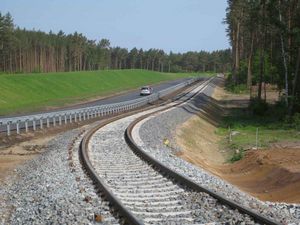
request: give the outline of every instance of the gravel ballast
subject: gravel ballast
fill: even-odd
[[[238,224],[242,223],[253,224],[257,224],[248,215],[242,214],[237,211],[225,206],[209,195],[203,192],[197,193],[180,186],[162,175],[145,162],[135,155],[125,141],[124,136],[124,132],[131,122],[149,111],[146,112],[127,117],[113,122],[101,128],[94,133],[90,139],[88,153],[91,163],[97,174],[103,180],[105,184],[121,202],[127,208],[140,220],[146,224],[177,224],[186,224],[184,225],[213,223],[220,224]]]
[[[109,210],[108,203],[98,197],[89,178],[85,175],[78,160],[78,146],[82,130],[77,129],[58,135],[49,142],[44,152],[40,155],[21,166],[16,169],[13,177],[8,177],[1,187],[0,196],[1,201],[0,218],[0,224],[100,224],[118,224],[118,222],[112,215]]]
[[[111,214],[108,202],[103,201],[97,195],[98,190],[95,190],[91,180],[82,170],[78,157],[78,148],[80,139],[82,138],[84,129],[88,130],[100,123],[96,122],[88,126],[66,132],[58,135],[47,144],[43,152],[35,158],[18,167],[13,174],[7,177],[0,185],[0,224],[92,224],[96,223],[109,224],[119,224],[119,221]]]
[[[136,142],[141,148],[166,165],[176,171],[188,177],[203,186],[209,189],[217,192],[236,202],[252,209],[270,218],[273,218],[284,223],[293,224],[300,224],[300,206],[296,204],[274,203],[261,201],[240,190],[236,187],[218,177],[215,176],[206,171],[187,162],[175,155],[177,151],[180,151],[180,147],[176,144],[175,135],[176,127],[185,122],[194,115],[195,110],[201,109],[204,103],[203,99],[211,95],[213,88],[212,87],[205,90],[205,97],[202,93],[188,103],[180,107],[156,114],[142,121],[136,125],[133,131],[133,137]],[[167,146],[163,141],[167,139],[170,142]]]

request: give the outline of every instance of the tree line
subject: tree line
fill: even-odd
[[[109,40],[103,39],[97,42],[96,40],[90,40],[81,33],[65,34],[62,30],[57,33],[22,29],[15,27],[12,17],[9,13],[4,15],[0,14],[0,72],[7,73],[48,72],[75,71],[109,69],[144,69],[165,72],[180,72],[185,71],[190,72],[201,71],[205,72],[210,71],[220,72],[229,70],[231,53],[230,49],[210,52],[202,51],[198,52],[176,53],[167,53],[160,49],[152,49],[146,50],[134,48],[130,50],[119,47],[112,47]]]
[[[225,22],[228,26],[227,31],[232,48],[232,67],[231,80],[234,85],[245,84],[249,90],[252,98],[256,98],[261,101],[265,101],[266,97],[266,87],[267,83],[276,84],[283,92],[283,98],[290,114],[294,111],[300,111],[300,81],[299,77],[300,55],[300,0],[228,0],[228,5]],[[257,91],[252,90],[252,85],[257,85]]]

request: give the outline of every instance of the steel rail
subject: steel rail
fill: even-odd
[[[145,224],[141,221],[123,205],[121,201],[112,193],[105,183],[105,181],[97,174],[90,161],[88,154],[88,144],[90,139],[96,131],[100,129],[106,125],[113,122],[126,117],[145,110],[146,109],[140,109],[142,110],[137,110],[133,112],[128,112],[124,114],[116,116],[107,120],[102,122],[87,132],[82,139],[80,143],[79,153],[79,157],[84,169],[91,178],[98,189],[101,190],[107,200],[109,200],[115,208],[125,220],[129,224],[138,225]],[[148,109],[154,108],[158,105],[146,108]],[[163,103],[159,106],[161,106],[167,103]],[[184,95],[186,95],[190,92],[188,92]]]
[[[187,177],[176,172],[165,165],[147,153],[136,144],[131,134],[132,130],[137,123],[154,114],[160,112],[162,112],[171,108],[177,107],[187,102],[191,99],[207,86],[209,82],[207,82],[202,89],[190,96],[182,102],[164,108],[140,117],[130,124],[124,133],[125,139],[128,145],[133,151],[134,153],[162,174],[191,189],[198,192],[204,192],[210,195],[219,201],[219,202],[250,216],[252,218],[257,222],[269,225],[280,225],[280,223],[266,217],[256,212],[233,201],[228,199],[222,195],[208,189],[196,183]],[[134,114],[133,112],[128,112],[128,113],[114,117],[100,124],[92,129],[85,135],[80,144],[80,151],[79,149],[80,158],[84,167],[96,185],[102,192],[106,198],[110,201],[127,223],[136,225],[145,224],[140,220],[124,206],[122,202],[111,192],[110,188],[106,185],[104,180],[96,173],[89,159],[88,152],[88,144],[90,139],[97,130],[106,125],[115,121]],[[175,101],[179,99],[176,97]],[[144,111],[143,109],[138,111]]]
[[[124,134],[125,139],[128,145],[132,150],[135,154],[152,166],[158,171],[168,177],[172,178],[180,184],[184,185],[198,192],[204,192],[215,198],[220,202],[230,207],[250,216],[257,222],[268,225],[282,225],[282,224],[272,219],[266,217],[262,215],[247,207],[241,205],[229,199],[224,196],[201,185],[195,182],[189,178],[173,170],[146,152],[136,144],[132,136],[132,131],[136,124],[154,114],[158,113],[159,111],[157,111],[142,116],[137,119],[128,126]],[[187,102],[183,102],[171,107],[177,107]],[[162,112],[168,110],[168,108],[160,110]]]
[[[123,215],[130,224],[139,225],[144,224],[140,221],[132,214],[126,208],[111,192],[103,180],[98,176],[91,163],[88,154],[88,144],[90,139],[95,132],[108,124],[118,120],[142,111],[157,107],[157,105],[152,106],[136,110],[124,113],[125,114],[118,115],[101,122],[101,123],[90,130],[85,134],[80,143],[79,150],[79,157],[83,167],[94,182],[94,183],[103,193],[106,198],[119,210],[121,215]],[[160,104],[158,105],[163,105],[167,103],[167,101]]]

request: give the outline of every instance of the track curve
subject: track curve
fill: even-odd
[[[88,172],[99,188],[129,224],[199,224],[212,222],[233,224],[232,223],[246,222],[248,224],[255,224],[254,221],[264,224],[279,224],[252,211],[236,204],[215,193],[208,190],[168,168],[155,159],[150,156],[137,146],[131,136],[131,131],[135,124],[139,121],[158,111],[163,111],[187,101],[191,98],[205,89],[209,83],[209,81],[202,84],[185,95],[170,104],[161,106],[123,118],[120,116],[112,119],[91,130],[82,140],[80,152],[83,164]],[[199,213],[205,210],[205,214]]]

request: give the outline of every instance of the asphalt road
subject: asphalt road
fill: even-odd
[[[78,109],[87,107],[96,106],[115,103],[122,102],[135,99],[142,98],[144,97],[140,95],[140,91],[141,90],[137,89],[135,91],[131,91],[126,93],[110,97],[94,101],[76,105],[60,108],[53,110],[46,111],[42,111],[30,113],[21,114],[17,114],[9,116],[0,116],[0,122],[2,118],[3,119],[12,119],[16,117],[25,116],[32,116],[44,113],[58,112],[59,111],[73,109]],[[176,85],[185,81],[189,79],[190,78],[183,78],[185,79],[180,79],[171,81],[156,85],[152,85],[154,93]]]

